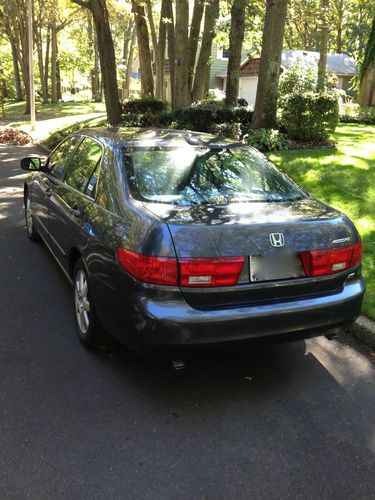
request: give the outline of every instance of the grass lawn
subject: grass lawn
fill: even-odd
[[[270,158],[313,196],[347,214],[355,224],[360,233],[364,243],[363,273],[366,281],[367,289],[364,306],[364,313],[375,320],[375,126],[352,124],[338,125],[334,137],[337,142],[337,147],[333,149],[303,150],[290,150],[278,153],[271,153]]]
[[[65,102],[43,104],[39,102],[36,103],[37,116],[37,120],[44,120],[74,115],[79,115],[91,113],[105,113],[105,103],[67,101]],[[25,102],[15,102],[5,104],[5,118],[11,126],[15,126],[17,124],[10,121],[26,123],[28,118],[24,113],[25,109]]]

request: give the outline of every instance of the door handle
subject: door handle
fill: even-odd
[[[75,205],[70,209],[70,213],[75,217],[79,218],[81,216],[81,212],[80,211],[76,205]]]

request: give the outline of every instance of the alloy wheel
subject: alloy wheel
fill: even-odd
[[[82,334],[86,334],[88,330],[90,323],[90,304],[88,296],[88,284],[86,276],[83,270],[79,269],[76,275],[75,282],[75,303],[76,315],[79,328]]]

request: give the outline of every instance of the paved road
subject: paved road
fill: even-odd
[[[331,342],[323,338],[265,349],[242,358],[193,362],[182,372],[174,373],[167,363],[144,360],[122,348],[89,353],[82,348],[75,336],[72,318],[71,290],[44,246],[27,240],[23,222],[22,195],[23,174],[18,167],[18,158],[36,150],[0,146],[0,449],[0,498],[23,499],[218,499],[256,499],[301,498],[360,499],[375,498],[375,359],[367,349],[349,338]]]

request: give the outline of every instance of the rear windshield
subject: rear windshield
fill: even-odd
[[[178,205],[223,204],[243,202],[271,202],[292,201],[306,198],[306,194],[290,179],[282,173],[261,154],[248,147],[233,147],[213,148],[189,146],[168,148],[158,146],[129,148],[124,151],[124,163],[132,196],[139,200],[156,203],[170,203]]]

